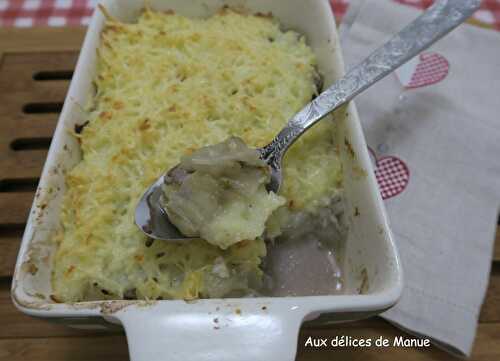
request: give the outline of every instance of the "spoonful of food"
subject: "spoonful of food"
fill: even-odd
[[[162,175],[144,194],[136,208],[135,221],[139,228],[151,238],[172,241],[182,241],[200,238],[224,248],[244,239],[251,239],[261,235],[267,215],[285,202],[278,194],[282,181],[282,160],[287,149],[307,130],[323,118],[351,100],[357,95],[383,78],[434,43],[467,19],[480,6],[480,0],[438,0],[426,11],[381,47],[375,51],[297,113],[268,145],[256,150],[247,149],[238,139],[230,139],[224,144],[207,147]],[[224,202],[233,213],[242,216],[236,220],[227,210],[207,224],[206,219],[200,216],[196,206],[203,205],[213,213],[220,202]],[[187,203],[183,197],[196,186],[200,190],[193,206]],[[256,234],[248,234],[247,229],[254,229]],[[184,210],[177,213],[172,205]],[[189,178],[190,188],[185,184]]]

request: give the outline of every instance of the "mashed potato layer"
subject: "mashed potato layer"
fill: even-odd
[[[65,302],[100,299],[186,299],[250,295],[260,288],[262,276],[260,265],[267,249],[262,238],[240,242],[224,250],[201,240],[180,245],[147,239],[134,223],[134,209],[144,190],[162,173],[176,164],[180,158],[204,146],[221,142],[231,136],[241,137],[249,146],[260,147],[268,143],[294,113],[311,100],[315,93],[315,57],[302,36],[292,31],[282,31],[277,22],[268,17],[245,15],[226,10],[208,19],[190,19],[179,15],[146,10],[135,23],[121,23],[109,18],[101,35],[94,95],[88,107],[88,123],[80,134],[74,134],[80,139],[83,158],[66,176],[67,189],[64,199],[52,280],[54,297]],[[288,152],[284,165],[284,182],[281,193],[289,209],[314,212],[318,205],[337,191],[341,180],[340,163],[336,157],[332,123],[325,121],[304,135]]]

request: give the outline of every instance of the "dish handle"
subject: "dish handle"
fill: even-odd
[[[119,320],[126,332],[131,361],[184,361],[188,360],[207,361],[249,361],[262,360],[291,361],[295,359],[299,329],[306,313],[298,307],[284,307],[276,308],[260,304],[247,304],[243,307],[227,304],[216,306],[199,301],[192,304],[169,301],[146,305],[131,305],[113,314],[111,318]]]

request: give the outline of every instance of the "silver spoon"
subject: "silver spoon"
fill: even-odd
[[[281,163],[284,155],[288,148],[308,129],[327,115],[353,99],[357,95],[386,76],[434,43],[467,19],[480,6],[480,0],[440,0],[386,43],[378,49],[317,97],[294,116],[278,134],[271,143],[258,150],[262,159],[267,162],[271,170],[271,180],[267,187],[269,191],[278,192],[282,181]],[[145,193],[138,204],[136,209],[135,220],[140,229],[151,238],[172,241],[182,241],[193,239],[182,235],[179,231],[169,220],[165,211],[160,205],[161,187],[165,180],[165,176],[171,175],[176,168],[174,167],[158,179]]]

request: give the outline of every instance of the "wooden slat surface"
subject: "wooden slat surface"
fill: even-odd
[[[0,214],[0,224],[21,224],[25,222],[29,212],[33,198],[33,193],[23,192],[11,192],[7,193],[0,193],[0,209],[4,210]]]
[[[125,336],[120,330],[109,333],[77,330],[26,316],[15,309],[11,302],[9,293],[10,281],[24,225],[33,197],[35,188],[47,151],[47,147],[58,117],[57,112],[64,98],[84,33],[82,29],[47,28],[30,30],[18,29],[0,29],[0,36],[0,155],[0,252],[0,360],[12,361],[21,360],[87,360],[128,360],[128,354]],[[378,318],[326,328],[307,328],[300,332],[298,360],[306,361],[333,360],[397,360],[404,359],[408,361],[433,360],[454,360],[451,356],[435,347],[427,349],[415,349],[389,348],[382,350],[373,348],[314,350],[303,348],[304,340],[309,336],[329,338],[339,335],[350,336],[358,338],[384,336],[390,339],[404,333],[388,323]],[[481,313],[474,351],[471,360],[476,361],[500,359],[500,253],[500,227],[496,239],[490,284]],[[33,80],[40,71],[60,75],[58,80]]]
[[[0,360],[19,361],[34,361],[61,360],[84,361],[96,360],[109,361],[118,361],[129,360],[126,340],[124,336],[96,336],[94,337],[78,337],[69,339],[64,337],[46,338],[38,338],[0,339]]]
[[[0,250],[1,248],[0,257],[0,277],[8,277],[12,275],[20,243],[18,237],[13,237],[9,235],[0,237]],[[0,293],[4,290],[0,290]]]
[[[485,299],[480,315],[480,322],[487,323],[496,323],[500,326],[500,263],[496,262],[493,266],[491,272],[488,289],[486,293]]]

